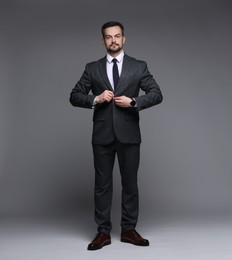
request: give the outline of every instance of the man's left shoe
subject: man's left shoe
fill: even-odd
[[[121,242],[124,242],[133,244],[139,246],[149,246],[149,241],[140,236],[140,235],[137,231],[133,230],[129,230],[131,231],[122,232],[121,235]]]

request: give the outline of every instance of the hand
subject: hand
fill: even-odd
[[[100,95],[96,96],[95,100],[97,104],[98,103],[109,102],[114,98],[114,93],[112,91],[106,90]]]
[[[131,107],[131,104],[130,104],[132,100],[131,99],[131,98],[124,96],[120,96],[118,97],[114,97],[114,100],[117,106],[124,107],[124,108],[128,107]]]

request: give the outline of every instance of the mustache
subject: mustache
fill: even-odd
[[[117,45],[115,46],[119,46],[119,44],[113,43],[109,46]]]

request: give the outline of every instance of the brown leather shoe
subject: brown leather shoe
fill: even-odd
[[[111,244],[111,239],[110,235],[108,235],[104,233],[98,233],[92,242],[89,244],[87,249],[90,250],[96,250],[100,249],[105,246]]]
[[[139,233],[134,230],[129,231],[123,232],[121,234],[121,242],[124,242],[133,244],[139,246],[149,246],[149,241],[146,239],[145,239],[139,235]]]

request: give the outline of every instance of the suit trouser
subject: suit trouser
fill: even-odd
[[[117,154],[120,170],[122,187],[121,222],[121,227],[122,231],[135,229],[138,220],[139,202],[137,179],[137,174],[139,165],[140,153],[140,144],[124,144],[116,141],[108,145],[93,145],[94,162],[95,172],[95,186],[94,191],[95,213],[95,220],[98,226],[98,232],[103,232],[109,234],[112,228],[111,217],[110,218],[113,189],[113,185],[112,176],[115,159],[115,155]]]

